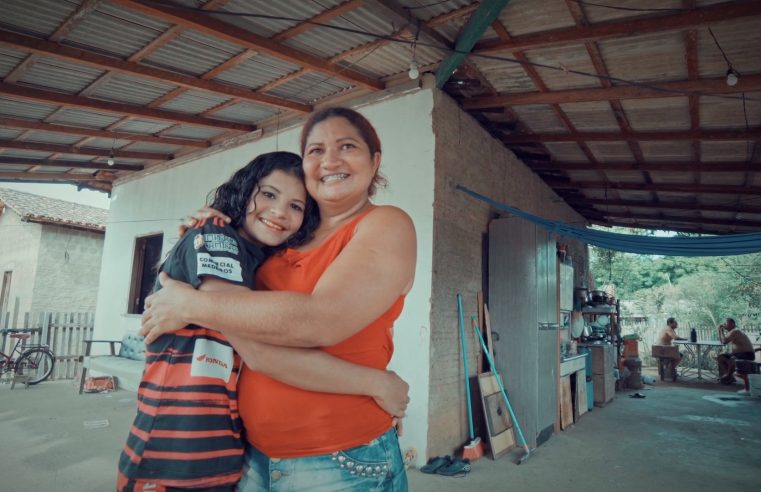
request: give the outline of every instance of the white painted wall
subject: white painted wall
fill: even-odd
[[[433,98],[431,90],[423,90],[360,108],[376,128],[383,144],[382,170],[389,180],[390,186],[378,194],[377,203],[398,205],[410,214],[416,226],[418,238],[418,259],[415,285],[406,300],[404,311],[395,326],[395,354],[390,367],[411,384],[411,400],[401,443],[403,449],[416,448],[419,464],[425,458],[428,420],[430,331],[434,171],[434,138],[432,127]],[[125,332],[138,330],[140,317],[125,314],[129,292],[134,244],[136,236],[164,232],[164,252],[175,243],[180,219],[203,204],[207,193],[227,179],[232,173],[256,155],[278,149],[298,152],[299,127],[261,140],[205,157],[191,163],[116,186],[112,194],[110,217],[105,240],[95,325],[95,338],[120,338]]]

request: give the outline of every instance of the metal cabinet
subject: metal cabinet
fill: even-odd
[[[492,220],[489,230],[489,303],[492,331],[496,333],[494,344],[497,369],[502,375],[505,386],[527,441],[532,446],[540,444],[553,433],[558,406],[557,389],[557,275],[555,242],[545,230],[519,218],[507,218]]]

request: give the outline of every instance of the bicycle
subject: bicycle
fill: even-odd
[[[28,340],[32,336],[29,329],[5,329],[0,331],[0,335],[9,334],[10,338],[17,339],[13,349],[9,355],[0,350],[0,377],[5,378],[7,373],[13,373],[12,379],[19,375],[28,376],[28,385],[35,385],[49,378],[52,373],[55,363],[55,355],[46,344],[38,344],[26,345],[23,340]],[[12,358],[18,353],[18,358]]]

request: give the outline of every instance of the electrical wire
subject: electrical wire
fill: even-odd
[[[727,64],[729,68],[730,69],[734,70],[731,63],[723,49],[719,43],[710,26],[707,28],[709,33],[713,39],[717,47],[721,53]]]
[[[595,3],[584,0],[566,0],[576,3],[580,5],[590,6],[609,9],[614,10],[626,11],[641,12],[684,12],[689,11],[689,9],[681,8],[643,8],[625,7],[608,5]]]
[[[403,9],[410,10],[415,10],[427,8],[443,4],[448,2],[451,0],[443,0],[437,2],[424,5],[414,6],[410,7],[406,6],[402,7]]]
[[[709,97],[724,99],[741,99],[741,97],[725,94],[711,94],[698,91],[689,91],[664,88],[644,82],[639,82],[601,74],[570,69],[565,66],[556,66],[535,62],[519,60],[514,58],[461,51],[436,44],[415,40],[411,41],[387,34],[374,33],[360,29],[355,29],[312,21],[308,19],[300,19],[283,16],[277,16],[265,14],[257,14],[241,12],[217,11],[211,11],[175,4],[170,5],[152,0],[140,0],[145,4],[162,6],[180,10],[188,10],[204,15],[248,17],[310,24],[316,27],[336,30],[400,44],[423,46],[453,54],[458,54],[495,61],[500,61],[517,64],[523,66],[531,66],[556,71],[560,71],[586,77],[614,82],[621,84],[645,88],[656,91],[675,95]],[[747,98],[748,100],[761,102],[761,98]]]

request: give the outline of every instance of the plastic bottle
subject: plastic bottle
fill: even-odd
[[[697,342],[697,333],[695,328],[691,328],[690,333],[690,341],[694,343],[695,342]]]

